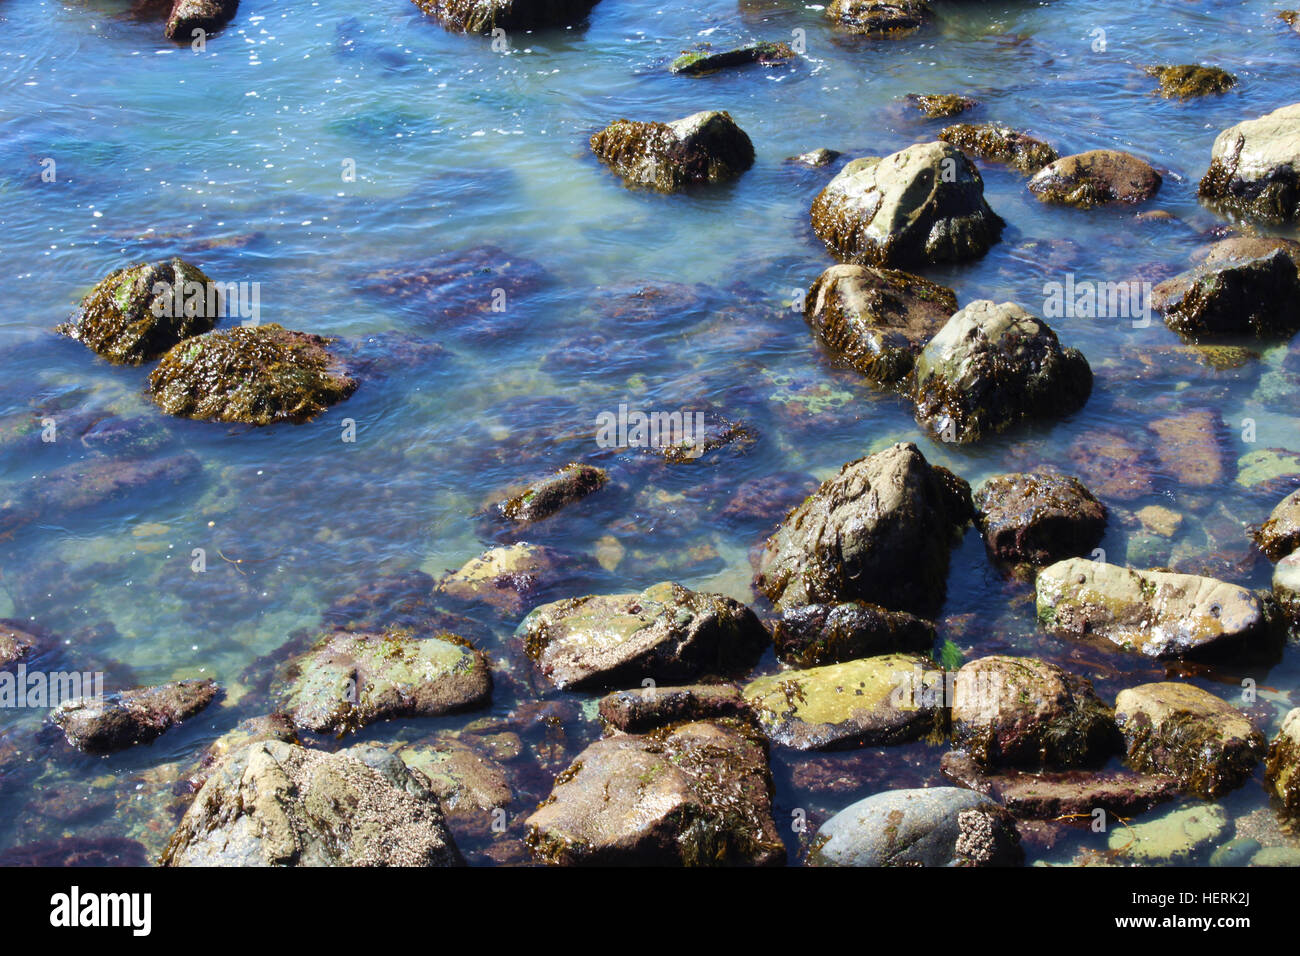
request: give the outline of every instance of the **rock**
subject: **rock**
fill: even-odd
[[[1279,11],[1277,15],[1283,21],[1294,28],[1296,32],[1300,32],[1300,11]]]
[[[1128,153],[1111,150],[1096,150],[1059,158],[1038,171],[1029,182],[1029,188],[1041,201],[1084,208],[1120,203],[1136,205],[1153,197],[1162,183],[1162,176],[1146,162]]]
[[[784,863],[786,851],[772,818],[772,781],[762,740],[744,725],[730,722],[686,722],[641,735],[625,734],[599,740],[587,747],[557,779],[551,795],[528,819],[528,843],[536,858],[549,863],[603,865],[768,865]]]
[[[1208,799],[1227,793],[1249,778],[1267,750],[1265,738],[1240,711],[1213,695],[1190,684],[1164,682],[1140,685],[1120,692],[1115,701],[1116,724],[1125,739],[1126,763],[1135,771],[1171,775],[1189,792]]]
[[[297,727],[320,733],[344,734],[381,720],[403,717],[433,717],[486,702],[493,686],[486,657],[451,633],[435,638],[415,638],[405,631],[393,629],[377,633],[360,633],[338,630],[324,637],[309,652],[293,660],[284,675],[282,710],[290,716]]]
[[[179,258],[149,263],[139,263],[111,272],[82,300],[78,313],[68,322],[55,327],[55,331],[81,342],[113,363],[138,365],[157,358],[183,340],[211,330],[220,314],[220,303],[215,284],[199,269]]]
[[[50,718],[63,732],[70,745],[90,754],[107,754],[152,741],[174,726],[202,711],[220,695],[220,688],[210,679],[177,681],[155,686],[130,690],[102,697],[87,696],[65,701],[51,711]]]
[[[940,770],[952,781],[995,800],[1016,816],[1039,820],[1056,820],[1062,817],[1073,817],[1089,823],[1095,810],[1100,809],[1113,816],[1130,817],[1176,797],[1180,792],[1178,784],[1172,777],[1141,774],[1122,770],[1031,772],[1009,769],[987,774],[969,755],[954,751],[943,755]]]
[[[1207,577],[1156,571],[1141,571],[1079,557],[1061,561],[1040,571],[1036,579],[1037,612],[1040,625],[1054,634],[1076,638],[1092,635],[1109,641],[1122,649],[1160,659],[1182,657],[1256,637],[1265,626],[1264,615],[1255,595],[1243,588]]]
[[[677,722],[726,718],[748,720],[752,717],[739,687],[729,684],[702,684],[660,688],[652,683],[639,689],[613,692],[601,698],[598,704],[599,719],[607,732],[640,733]]]
[[[1253,534],[1254,540],[1270,560],[1277,561],[1289,554],[1300,549],[1300,489],[1289,495],[1275,507],[1270,516]]]
[[[838,28],[850,33],[878,36],[899,35],[913,31],[927,22],[932,12],[925,0],[831,0],[825,12]]]
[[[1246,837],[1233,839],[1217,848],[1211,855],[1209,859],[1209,865],[1213,867],[1235,867],[1248,865],[1251,859],[1260,848],[1260,841]]]
[[[230,754],[251,744],[271,740],[295,744],[300,743],[292,720],[286,715],[278,713],[246,719],[207,746],[187,773],[187,781],[192,792],[198,792],[216,767],[220,765]]]
[[[745,687],[743,692],[764,732],[774,742],[799,750],[846,748],[864,745],[893,745],[937,735],[943,731],[945,714],[941,703],[943,672],[925,658],[910,654],[891,654],[760,677]]]
[[[462,735],[444,731],[398,747],[394,751],[407,768],[418,771],[428,778],[429,786],[447,815],[478,816],[511,806],[514,798],[505,770],[487,751],[485,747],[472,745],[473,735]]]
[[[716,183],[737,177],[754,163],[754,149],[750,139],[726,111],[703,111],[670,123],[617,120],[591,137],[590,146],[599,159],[620,175],[628,186],[644,186],[672,193],[694,183]]]
[[[1013,824],[1008,827],[1004,809],[989,798],[963,788],[935,787],[909,790],[891,790],[865,798],[840,811],[820,827],[808,861],[809,865],[875,867],[890,866],[1017,865],[1023,858]],[[983,847],[975,860],[968,855],[971,847]]]
[[[264,425],[282,421],[306,422],[328,407],[349,397],[358,385],[335,356],[327,350],[328,339],[271,324],[252,327],[243,326],[208,333],[180,343],[167,352],[148,380],[152,399],[169,414],[196,419]]]
[[[1300,550],[1279,561],[1274,569],[1272,581],[1273,595],[1284,613],[1294,622],[1300,623]]]
[[[1157,78],[1161,95],[1166,98],[1187,99],[1225,92],[1237,85],[1237,77],[1217,67],[1205,67],[1194,65],[1176,65],[1172,66],[1149,66],[1143,69],[1147,75]]]
[[[1106,530],[1107,510],[1077,478],[1052,473],[1001,474],[988,479],[974,494],[975,519],[990,552],[997,560],[1013,564],[1046,565],[1065,558],[1088,555],[1100,542]]]
[[[794,59],[796,55],[793,49],[785,42],[758,42],[725,51],[713,51],[707,43],[698,49],[684,52],[674,60],[669,69],[673,74],[702,75],[728,68],[756,63],[766,66],[780,64]]]
[[[1103,498],[1129,501],[1155,493],[1155,475],[1145,460],[1144,449],[1133,442],[1125,432],[1094,429],[1083,433],[1072,443],[1067,453],[1074,467],[1090,489]]]
[[[902,443],[846,465],[791,513],[765,544],[753,586],[780,609],[802,605],[862,600],[894,610],[923,614],[936,610],[945,592],[950,548],[957,533],[970,518],[972,509],[967,483],[943,468],[930,465],[914,444]]]
[[[841,152],[821,147],[788,159],[788,161],[814,168],[820,168],[828,165],[841,156]]]
[[[356,747],[330,754],[279,741],[259,741],[234,751],[215,769],[180,822],[160,861],[165,866],[448,866],[462,862],[444,822],[442,810],[424,775],[410,770],[396,757],[377,747]]]
[[[1177,533],[1183,522],[1183,516],[1177,512],[1159,505],[1148,505],[1138,510],[1135,515],[1144,529],[1164,537],[1172,537]]]
[[[468,604],[487,604],[507,617],[514,618],[572,582],[590,567],[585,560],[554,548],[522,542],[493,548],[470,560],[458,570],[449,572],[439,580],[435,593]]]
[[[210,32],[217,30],[232,19],[237,11],[239,0],[175,0],[167,19],[165,35],[168,39],[176,39],[189,42],[193,39],[195,29]]]
[[[0,619],[0,668],[7,668],[28,658],[43,645],[47,643],[38,636],[8,620]]]
[[[1260,118],[1240,123],[1221,132],[1214,141],[1209,169],[1200,183],[1198,193],[1202,199],[1217,203],[1242,215],[1271,222],[1295,221],[1300,218],[1300,103],[1282,107]]]
[[[448,31],[481,34],[499,28],[509,32],[517,32],[557,28],[576,25],[584,20],[597,0],[412,0],[425,14],[434,18]]]
[[[1300,817],[1300,708],[1294,708],[1288,712],[1284,719],[1280,730],[1271,743],[1266,763],[1265,778],[1268,788],[1279,800],[1285,813],[1291,817]]]
[[[1271,846],[1260,849],[1251,859],[1248,865],[1254,867],[1283,867],[1292,868],[1300,866],[1300,850],[1293,847]]]
[[[835,255],[849,262],[903,268],[981,257],[998,241],[1005,223],[985,202],[982,177],[971,162],[956,148],[940,141],[913,145],[883,158],[872,157],[853,160],[838,173],[812,203],[811,218],[814,231]]]
[[[979,105],[978,101],[969,97],[953,94],[914,94],[907,94],[906,100],[928,118],[948,118],[958,115]]]
[[[1218,486],[1223,482],[1228,464],[1220,438],[1224,428],[1219,411],[1207,408],[1181,410],[1177,415],[1149,422],[1148,427],[1157,438],[1154,449],[1166,475],[1182,485],[1192,487]]]
[[[1169,812],[1156,819],[1121,827],[1111,827],[1107,841],[1110,850],[1139,865],[1187,864],[1196,861],[1213,845],[1220,841],[1230,824],[1226,813],[1219,805],[1198,805]]]
[[[914,384],[917,421],[946,441],[971,442],[1029,420],[1060,417],[1074,413],[1085,404],[1091,392],[1093,373],[1079,350],[1062,348],[1052,329],[1014,303],[996,304],[989,300],[977,300],[955,314],[923,350],[915,363]]]
[[[1095,694],[1090,681],[1048,662],[1030,658],[991,656],[972,661],[962,666],[954,678],[951,716],[953,746],[965,750],[980,766],[1076,766],[1099,762],[1118,749],[1112,713]]]
[[[900,383],[912,369],[916,355],[957,309],[957,298],[950,289],[904,271],[849,264],[831,266],[816,279],[808,291],[805,317],[819,340],[844,363],[863,373],[872,383],[888,388]]]
[[[518,525],[528,525],[549,517],[567,505],[582,499],[604,487],[608,481],[608,474],[604,469],[579,463],[570,463],[552,475],[535,482],[518,494],[513,495],[498,505],[499,513],[508,521]]]
[[[935,628],[930,622],[904,612],[893,611],[861,601],[838,604],[818,604],[786,608],[782,616],[773,626],[773,638],[778,658],[794,667],[805,668],[896,652],[928,652],[935,643]]]
[[[1278,448],[1252,450],[1239,458],[1237,463],[1238,471],[1236,483],[1247,488],[1265,487],[1284,484],[1290,486],[1300,484],[1300,453]]]
[[[1025,173],[1033,174],[1059,158],[1057,151],[1048,144],[1029,135],[1000,124],[987,123],[983,124],[956,124],[947,127],[939,133],[939,138],[959,149],[969,157],[1008,165]]]
[[[588,596],[547,603],[533,610],[521,623],[516,632],[541,674],[562,690],[637,683],[646,678],[664,682],[691,679],[707,673],[729,673],[752,666],[768,642],[767,632],[751,609],[725,595],[696,592],[666,581],[638,593]]]
[[[1300,330],[1300,244],[1286,239],[1238,237],[1223,240],[1212,246],[1203,261],[1194,268],[1156,285],[1151,294],[1151,306],[1164,315],[1165,323],[1186,340],[1196,342],[1251,336],[1258,338],[1281,338]]]

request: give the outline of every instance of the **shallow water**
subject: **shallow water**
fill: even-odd
[[[1006,120],[1070,152],[1118,146],[1148,158],[1166,177],[1150,209],[1170,212],[1177,222],[1137,222],[1131,210],[1080,212],[1039,205],[1017,173],[984,164],[987,198],[1009,229],[983,260],[926,272],[968,300],[1014,300],[1041,315],[1046,281],[1157,281],[1179,271],[1225,220],[1199,205],[1194,192],[1218,130],[1296,100],[1300,37],[1276,20],[1274,2],[935,2],[936,23],[911,37],[877,43],[835,36],[818,7],[785,1],[643,6],[603,0],[583,28],[516,37],[505,55],[483,38],[449,35],[404,0],[372,5],[249,0],[201,54],[163,40],[160,23],[132,18],[124,1],[8,0],[0,11],[0,226],[0,479],[6,499],[20,501],[54,469],[123,452],[79,439],[79,431],[111,414],[139,421],[153,456],[194,453],[202,473],[95,508],[48,514],[14,531],[0,551],[0,616],[29,620],[63,639],[54,661],[104,673],[111,688],[204,674],[227,687],[227,702],[153,744],[105,759],[84,758],[38,734],[41,711],[0,711],[0,744],[15,752],[0,774],[0,847],[128,836],[154,852],[173,824],[162,764],[185,760],[240,719],[268,710],[249,665],[321,625],[329,605],[385,575],[455,569],[493,543],[472,514],[500,488],[581,458],[610,466],[623,490],[529,538],[607,559],[588,586],[636,588],[667,578],[752,601],[748,552],[770,528],[718,514],[741,482],[783,471],[826,478],[845,462],[903,439],[971,481],[1047,462],[1072,471],[1070,449],[1098,428],[1125,435],[1141,447],[1156,477],[1149,496],[1118,501],[1103,547],[1111,560],[1145,565],[1204,561],[1241,584],[1267,586],[1269,565],[1250,550],[1242,526],[1262,520],[1282,493],[1237,483],[1237,458],[1261,448],[1300,448],[1294,411],[1300,376],[1281,369],[1285,343],[1238,369],[1214,370],[1167,351],[1180,343],[1157,319],[1144,329],[1125,319],[1052,319],[1064,343],[1082,349],[1099,377],[1091,402],[1071,419],[962,447],[934,444],[917,429],[907,405],[830,366],[789,304],[832,260],[810,232],[808,204],[841,163],[815,172],[783,161],[818,145],[873,156],[929,139],[948,121],[925,120],[900,101],[907,92],[966,92],[982,102],[970,120]],[[143,395],[147,369],[114,368],[48,331],[104,273],[126,263],[180,252],[217,280],[260,282],[261,320],[354,340],[397,332],[386,373],[371,375],[352,399],[309,424],[256,430],[164,419]],[[672,119],[703,108],[726,108],[755,141],[757,164],[734,184],[669,197],[628,191],[589,155],[585,138],[612,118]],[[1071,647],[1035,632],[1028,587],[1001,579],[972,531],[956,553],[940,630],[971,658],[1008,649],[1060,659],[1095,677],[1103,695],[1165,673],[1165,667]],[[778,824],[803,807],[814,822],[878,788],[939,783],[938,749],[919,746],[803,760],[775,751]],[[720,452],[690,466],[653,469],[595,446],[595,418],[623,403],[649,411],[715,407],[760,434],[747,453]],[[1210,486],[1189,487],[1159,461],[1149,421],[1211,407],[1222,419],[1224,475]],[[559,701],[567,756],[594,734],[589,697],[534,689],[507,639],[515,621],[471,609],[503,671],[489,713],[503,719],[536,693]],[[804,30],[807,53],[796,65],[693,78],[668,75],[665,64],[692,42],[787,38]],[[434,301],[383,296],[364,277],[447,255],[510,265],[509,279],[471,282]],[[1276,665],[1169,670],[1229,697],[1247,676],[1265,688],[1254,711],[1269,732],[1300,697],[1300,654],[1290,645]],[[1241,77],[1231,93],[1185,104],[1156,98],[1142,64],[1216,63]],[[1283,843],[1257,778],[1225,800],[1240,832]],[[1147,536],[1120,515],[1155,502],[1185,515],[1174,539]],[[549,777],[533,766],[500,843],[511,842]],[[465,726],[478,713],[371,729],[365,740]],[[813,793],[807,768],[840,761],[851,783]],[[668,307],[628,312],[628,291],[672,285]],[[1098,838],[1083,831],[1034,857],[1062,863]],[[465,837],[476,862],[517,859],[516,852]],[[484,311],[492,288],[507,288],[506,312]],[[190,571],[194,548],[206,550],[208,571]],[[40,441],[46,418],[60,426],[58,441]],[[442,355],[417,355],[412,342],[436,342]],[[357,442],[341,441],[345,419],[356,421]],[[45,158],[56,161],[56,181],[41,181]],[[784,827],[795,860],[801,836]]]

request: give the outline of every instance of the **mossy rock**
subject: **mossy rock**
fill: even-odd
[[[832,20],[837,28],[849,33],[881,37],[902,35],[915,31],[927,22],[932,12],[926,0],[833,0],[826,8],[825,15]]]
[[[972,98],[956,94],[919,94],[913,93],[907,95],[906,100],[928,118],[950,118],[974,108],[979,105],[978,101]]]
[[[955,124],[947,127],[938,134],[940,139],[955,146],[968,156],[1007,165],[1026,173],[1033,174],[1059,158],[1058,152],[1049,144],[1001,124],[988,123],[984,124]]]
[[[274,324],[210,332],[173,346],[150,376],[149,385],[153,400],[170,414],[193,419],[244,423],[262,426],[284,421],[304,422],[354,393],[357,383],[327,347],[331,341],[320,336],[288,330]]]
[[[764,66],[781,64],[794,59],[796,55],[793,49],[785,42],[759,42],[724,51],[713,51],[709,44],[703,44],[701,48],[684,52],[674,60],[670,67],[671,73],[697,76],[712,73],[723,69],[756,63]]]
[[[829,605],[808,605],[788,608],[773,626],[773,636],[778,658],[796,667],[803,668],[836,663],[894,652],[928,652],[935,642],[935,628],[930,622],[905,612],[891,611],[873,604],[858,601]]]
[[[751,140],[726,111],[703,111],[670,123],[617,120],[591,136],[590,147],[597,157],[622,177],[626,185],[673,192],[692,184],[717,183],[735,178],[753,165],[754,151]]]
[[[1039,170],[1029,182],[1029,188],[1042,202],[1072,206],[1084,209],[1113,204],[1136,205],[1153,197],[1162,185],[1162,176],[1149,164],[1132,154],[1115,150],[1095,150],[1058,159]]]
[[[448,31],[466,33],[483,34],[499,28],[510,32],[549,29],[575,25],[585,19],[598,0],[412,0],[424,13],[436,19]]]
[[[1237,85],[1237,77],[1218,67],[1206,67],[1194,65],[1173,65],[1169,66],[1148,66],[1143,71],[1158,80],[1160,94],[1166,98],[1186,99],[1226,92]]]
[[[1189,864],[1197,862],[1229,831],[1229,820],[1225,809],[1215,803],[1176,809],[1157,818],[1126,826],[1112,826],[1108,836],[1108,848],[1118,854],[1120,859],[1143,865]]]
[[[1288,711],[1278,734],[1271,743],[1266,765],[1265,776],[1268,788],[1279,800],[1285,813],[1292,818],[1300,818],[1300,707]]]
[[[1214,243],[1203,260],[1192,269],[1154,286],[1150,305],[1163,314],[1167,325],[1191,343],[1248,337],[1284,339],[1300,329],[1300,243],[1278,238],[1236,237]]]
[[[602,468],[578,463],[570,463],[554,474],[533,483],[517,494],[512,495],[498,505],[501,516],[514,524],[527,525],[548,518],[567,505],[582,499],[604,487],[608,481],[608,473]]]
[[[1300,624],[1300,551],[1296,551],[1280,560],[1274,570],[1272,581],[1273,596],[1283,613],[1293,624]]]
[[[1282,223],[1300,221],[1300,102],[1278,109],[1260,118],[1240,123],[1221,132],[1214,141],[1209,168],[1199,184],[1198,193],[1201,198],[1244,216],[1265,222]]]
[[[235,16],[239,5],[239,0],[175,0],[166,22],[165,33],[166,38],[188,43],[192,42],[195,29],[211,33],[223,26]]]

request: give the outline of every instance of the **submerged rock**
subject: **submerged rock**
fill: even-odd
[[[893,611],[861,601],[838,604],[818,604],[787,608],[773,627],[773,638],[778,658],[787,663],[802,668],[843,662],[858,658],[897,652],[928,652],[935,642],[935,628],[930,622],[904,612]]]
[[[556,780],[551,796],[528,818],[528,843],[537,859],[557,864],[714,866],[721,865],[768,865],[784,863],[786,851],[772,818],[772,782],[763,743],[745,725],[732,722],[686,722],[641,735],[619,735],[592,743]]]
[[[957,298],[949,288],[900,270],[845,264],[830,267],[817,278],[808,291],[806,317],[818,339],[843,362],[863,373],[874,384],[889,388],[901,382],[912,369],[916,355],[957,309]]]
[[[913,31],[927,22],[931,14],[931,9],[925,0],[831,0],[825,11],[826,16],[840,29],[850,33],[877,36],[897,35]]]
[[[936,610],[945,593],[950,549],[958,532],[972,516],[968,483],[943,468],[930,465],[913,443],[901,443],[846,465],[791,513],[765,544],[753,585],[779,608],[862,600],[891,609],[924,614]]]
[[[972,442],[1027,420],[1060,417],[1076,412],[1086,403],[1092,388],[1092,370],[1079,350],[1062,348],[1053,330],[1016,304],[978,300],[956,313],[920,354],[915,366],[914,387],[917,420],[944,441]]]
[[[713,51],[708,44],[703,44],[701,48],[684,52],[674,60],[670,67],[672,74],[701,75],[732,67],[755,63],[766,66],[787,62],[794,59],[796,55],[793,49],[785,42],[758,42],[725,51]]]
[[[1225,92],[1237,85],[1237,77],[1218,67],[1206,67],[1195,65],[1175,65],[1171,66],[1149,66],[1143,69],[1147,75],[1157,78],[1162,97],[1185,99]]]
[[[28,659],[41,649],[48,641],[11,621],[0,619],[0,668],[7,668]]]
[[[1219,805],[1197,805],[1169,812],[1156,819],[1110,829],[1108,840],[1109,849],[1120,856],[1140,865],[1152,865],[1189,864],[1197,861],[1213,846],[1221,841],[1229,826],[1228,813]]]
[[[546,595],[573,581],[592,567],[586,560],[546,546],[519,542],[511,545],[493,548],[472,559],[459,569],[445,574],[437,583],[437,593],[468,604],[487,604],[508,617],[515,617],[538,603]]]
[[[830,164],[842,154],[835,150],[821,147],[791,158],[787,161],[796,163],[813,168],[820,168]]]
[[[1214,695],[1189,684],[1166,682],[1142,685],[1119,692],[1115,707],[1116,724],[1124,738],[1127,764],[1135,771],[1171,775],[1188,791],[1204,798],[1214,798],[1234,789],[1251,776],[1268,748],[1264,737],[1241,712]]]
[[[1150,199],[1160,188],[1162,177],[1152,166],[1132,154],[1113,150],[1096,150],[1057,159],[1040,170],[1029,182],[1029,188],[1041,201],[1085,208],[1113,204],[1136,204]]]
[[[707,673],[729,673],[751,666],[768,643],[768,634],[751,609],[725,595],[696,592],[674,583],[663,582],[638,593],[588,596],[553,602],[534,609],[520,624],[517,633],[541,674],[562,690],[641,682],[642,678],[668,682],[694,678]]]
[[[600,699],[598,713],[603,726],[627,733],[639,733],[683,720],[692,721],[720,718],[748,719],[752,715],[739,687],[729,684],[705,684],[669,687],[658,687],[653,684],[639,689],[614,692]]]
[[[1193,342],[1252,336],[1264,338],[1289,336],[1300,329],[1300,243],[1278,238],[1235,237],[1221,241],[1212,246],[1202,262],[1190,270],[1156,285],[1152,291],[1151,306],[1163,314],[1166,324],[1186,340]]]
[[[938,134],[940,139],[958,148],[969,157],[1005,164],[1032,175],[1059,158],[1057,151],[1047,143],[1001,124],[987,123],[983,124],[957,124],[947,127]]]
[[[985,202],[982,177],[971,162],[956,147],[940,142],[917,144],[883,158],[871,157],[852,161],[838,173],[812,203],[811,218],[814,231],[833,253],[848,262],[905,268],[948,261],[958,261],[981,257],[999,239],[1005,222]]]
[[[445,822],[440,804],[423,774],[409,770],[399,758],[377,747],[360,746],[330,754],[275,740],[255,742],[231,753],[217,766],[182,819],[160,861],[164,866],[451,866],[462,862]]]
[[[149,377],[149,389],[154,400],[165,412],[185,418],[264,425],[282,421],[304,422],[354,393],[358,382],[348,375],[340,360],[325,348],[332,340],[271,325],[239,327],[204,334],[172,347]]]
[[[1288,712],[1277,735],[1270,744],[1265,773],[1265,779],[1268,788],[1279,800],[1286,815],[1293,818],[1300,818],[1300,707]]]
[[[972,98],[955,94],[914,94],[907,94],[906,100],[928,118],[946,118],[958,115],[979,105],[978,101]]]
[[[1144,447],[1134,442],[1130,433],[1114,430],[1092,429],[1083,433],[1071,443],[1067,453],[1074,468],[1093,491],[1104,499],[1127,501],[1138,499],[1155,492],[1155,474],[1147,462]]]
[[[644,186],[667,192],[677,191],[692,183],[716,183],[737,177],[754,163],[754,148],[749,138],[725,111],[703,111],[670,123],[617,120],[591,137],[590,146],[594,153],[624,179],[628,186]]]
[[[1038,621],[1049,632],[1075,638],[1097,636],[1123,649],[1156,658],[1182,657],[1255,637],[1266,625],[1259,601],[1249,590],[1211,578],[1157,571],[1143,571],[1081,558],[1068,558],[1039,571],[1036,583]]]
[[[176,681],[151,687],[135,689],[101,697],[86,696],[63,702],[51,712],[51,719],[63,732],[69,744],[89,754],[107,754],[152,741],[174,726],[202,711],[221,694],[219,687],[210,679]]]
[[[193,37],[194,30],[200,30],[210,32],[218,29],[231,20],[237,12],[239,0],[175,0],[167,19],[165,34],[168,39],[177,39],[189,42]]]
[[[55,331],[81,342],[103,357],[115,363],[138,365],[157,358],[183,340],[212,330],[220,313],[220,296],[209,297],[215,286],[205,273],[179,258],[149,263],[138,263],[110,273],[82,300],[78,313],[68,322],[55,327]]]
[[[608,481],[608,474],[604,469],[579,463],[571,463],[554,474],[533,483],[520,493],[512,496],[497,506],[502,517],[517,525],[527,525],[548,518],[567,505],[582,499],[604,487]]]
[[[776,743],[798,750],[846,748],[864,745],[892,745],[930,737],[943,732],[945,720],[942,697],[943,672],[925,657],[911,654],[887,654],[874,657],[760,677],[744,688],[744,694],[765,734]]]
[[[1270,560],[1276,561],[1300,549],[1300,489],[1289,495],[1275,507],[1267,520],[1254,533],[1255,541]]]
[[[1148,428],[1156,438],[1154,449],[1165,474],[1184,486],[1197,487],[1218,486],[1224,479],[1228,466],[1221,439],[1223,424],[1219,411],[1211,408],[1190,408],[1182,411],[1178,414],[1150,422]]]
[[[435,18],[449,31],[468,33],[487,33],[496,27],[510,32],[548,29],[574,25],[585,19],[598,0],[412,0],[425,14]]]
[[[1108,510],[1077,478],[1053,473],[998,475],[987,480],[974,495],[975,519],[990,552],[997,560],[1013,564],[1046,565],[1065,558],[1088,555],[1100,543],[1105,531]]]
[[[1258,119],[1245,121],[1220,133],[1214,141],[1209,168],[1200,183],[1198,193],[1202,199],[1218,203],[1240,214],[1270,222],[1292,222],[1300,220],[1300,102],[1282,107]]]

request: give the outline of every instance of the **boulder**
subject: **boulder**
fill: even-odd
[[[1245,715],[1218,697],[1187,683],[1164,682],[1140,685],[1118,693],[1115,708],[1116,724],[1124,738],[1127,764],[1136,771],[1172,776],[1188,791],[1206,799],[1217,797],[1239,786],[1250,777],[1268,749],[1266,740]]]
[[[412,0],[425,14],[434,18],[447,30],[453,32],[484,34],[498,28],[510,32],[551,29],[576,25],[585,19],[598,0]]]
[[[1237,77],[1218,67],[1206,67],[1195,65],[1173,65],[1169,66],[1148,66],[1143,71],[1158,80],[1160,94],[1166,98],[1187,99],[1225,92],[1237,85]]]
[[[215,769],[178,825],[160,861],[164,866],[451,866],[462,860],[446,827],[441,808],[424,775],[408,769],[399,758],[379,748],[361,746],[330,754],[279,741],[258,741],[230,753]]]
[[[1091,392],[1093,373],[1079,350],[1063,348],[1052,329],[1014,303],[996,304],[989,300],[977,300],[955,314],[922,351],[916,362],[913,384],[917,421],[943,440],[964,443],[1002,431],[1023,421],[1067,416],[1084,406]]]
[[[955,124],[947,127],[939,133],[939,138],[959,149],[969,157],[1004,164],[1032,175],[1059,158],[1057,151],[1047,143],[1001,124],[986,123],[982,124]]]
[[[1053,473],[999,474],[987,480],[974,494],[975,519],[990,552],[997,560],[1013,564],[1046,565],[1065,558],[1089,555],[1104,536],[1108,510],[1077,478]]]
[[[678,191],[691,184],[719,182],[736,178],[754,163],[754,150],[751,140],[726,111],[702,111],[671,123],[618,120],[591,136],[589,145],[598,158],[620,175],[628,186],[643,186],[666,192]]]
[[[667,687],[659,687],[652,684],[639,689],[613,692],[600,699],[597,714],[605,728],[628,733],[639,733],[681,721],[694,721],[719,718],[749,719],[751,715],[740,688],[730,684],[707,684]]]
[[[972,98],[955,94],[914,94],[907,94],[906,100],[928,118],[948,118],[958,115],[979,105],[978,101]]]
[[[787,608],[771,628],[778,658],[793,666],[803,668],[836,663],[895,652],[928,652],[935,643],[935,628],[930,622],[905,612],[893,611],[861,601],[836,604],[814,604]]]
[[[506,617],[515,618],[589,569],[590,565],[584,559],[550,547],[521,542],[493,548],[470,560],[458,570],[450,571],[439,580],[436,587],[436,594],[467,604],[483,604],[494,608]]]
[[[1151,306],[1163,314],[1166,324],[1189,342],[1211,342],[1226,338],[1285,338],[1300,329],[1300,243],[1278,238],[1234,237],[1215,243],[1201,262],[1192,269],[1157,284],[1152,291]]]
[[[765,66],[780,64],[794,59],[796,54],[789,44],[782,42],[758,42],[723,51],[714,51],[708,43],[695,50],[685,51],[669,66],[672,73],[696,76],[712,73],[728,68],[756,63]]]
[[[167,38],[190,42],[193,38],[195,29],[210,32],[217,30],[231,20],[237,12],[239,0],[175,0],[166,21],[165,34]]]
[[[941,141],[913,145],[888,156],[863,158],[848,163],[813,201],[810,214],[814,231],[835,255],[848,262],[903,268],[978,258],[999,240],[1004,224],[984,200],[983,180],[973,164],[955,147]]]
[[[1268,518],[1253,534],[1255,541],[1270,560],[1276,561],[1300,549],[1300,489],[1289,495],[1276,506]]]
[[[902,443],[846,465],[791,513],[767,541],[760,557],[754,586],[779,608],[862,600],[891,609],[923,614],[934,612],[944,598],[950,550],[957,533],[972,516],[968,484],[944,468],[930,465],[914,444]]]
[[[177,681],[155,686],[129,690],[106,696],[86,696],[64,701],[51,712],[50,718],[63,732],[70,745],[89,754],[107,754],[152,741],[174,726],[202,711],[221,695],[217,683],[207,679]]]
[[[752,666],[768,643],[768,633],[750,608],[724,595],[692,591],[676,583],[663,582],[638,593],[584,596],[545,604],[531,611],[516,629],[527,653],[543,676],[561,690],[636,684],[645,678],[665,682],[693,679],[704,674],[734,672]]]
[[[1199,184],[1199,197],[1246,216],[1270,222],[1294,222],[1300,219],[1300,102],[1282,107],[1260,118],[1242,122],[1221,132],[1214,141],[1209,169]]]
[[[1146,162],[1128,153],[1112,150],[1094,150],[1057,159],[1038,171],[1029,182],[1029,188],[1041,201],[1084,208],[1114,204],[1137,204],[1152,198],[1161,186],[1162,176]]]
[[[838,151],[823,147],[820,147],[794,157],[789,157],[786,161],[813,168],[820,168],[830,164],[842,154]]]
[[[512,495],[497,505],[500,515],[513,525],[528,525],[548,518],[566,506],[582,499],[603,488],[608,483],[608,473],[602,468],[578,463],[570,463],[555,473],[532,483],[519,493]]]
[[[1271,743],[1268,753],[1265,774],[1266,786],[1279,800],[1285,813],[1292,818],[1300,817],[1300,708],[1294,708],[1288,712],[1278,733]]]
[[[596,741],[581,753],[569,768],[558,776],[551,794],[527,820],[527,841],[536,859],[555,864],[695,866],[781,864],[787,854],[772,817],[772,781],[762,740],[743,724],[722,721],[679,723],[644,735],[624,734]]]
[[[931,10],[926,0],[831,0],[825,10],[826,16],[833,21],[836,27],[848,33],[875,36],[898,35],[914,31],[927,22],[931,14]]]
[[[1125,650],[1161,659],[1181,657],[1230,646],[1257,636],[1265,628],[1265,618],[1259,600],[1247,589],[1208,577],[1157,571],[1143,571],[1081,558],[1068,558],[1039,571],[1036,582],[1037,612],[1040,625],[1054,634],[1076,638],[1095,635]]]

